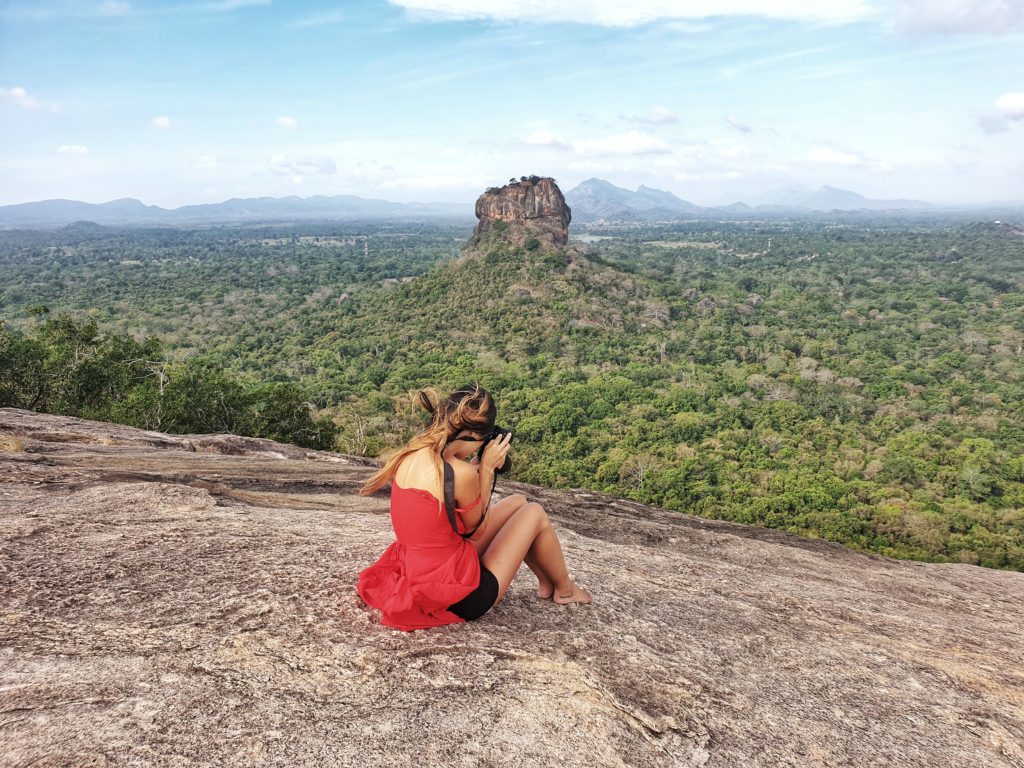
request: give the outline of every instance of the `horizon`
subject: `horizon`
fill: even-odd
[[[137,202],[147,207],[155,207],[169,211],[201,205],[218,205],[236,200],[255,199],[284,200],[288,199],[307,200],[315,198],[354,197],[364,200],[417,205],[465,205],[469,210],[482,192],[471,198],[442,200],[422,198],[414,200],[398,201],[380,197],[371,197],[342,192],[331,194],[318,193],[303,195],[293,193],[281,195],[262,195],[245,198],[234,197],[202,202],[187,202],[173,206],[161,206],[133,196],[90,201],[67,198],[48,198],[9,204],[0,204],[0,209],[10,206],[54,202],[83,203],[89,205],[102,205],[124,201]],[[926,200],[899,199],[910,203],[925,203],[934,207],[937,213],[946,211],[1024,206],[1024,200],[994,200],[977,203],[936,203]],[[855,190],[849,190],[826,184],[816,189],[797,185],[765,191],[751,196],[750,200],[767,197],[772,193],[799,192],[813,195],[830,190],[843,193],[860,194]],[[700,207],[712,208],[725,207],[741,203],[756,208],[760,206],[777,207],[786,203],[764,202],[751,202],[742,198],[728,202],[704,205],[697,203]],[[562,191],[568,193],[589,182],[600,182],[633,193],[646,185],[641,184],[633,189],[621,186],[612,181],[596,177],[591,177],[580,182],[575,186]],[[930,210],[912,208],[907,211],[925,211]],[[654,191],[663,192],[671,190],[661,190],[647,186]],[[693,203],[695,201],[683,199],[683,202]],[[873,201],[878,199],[861,196]]]
[[[577,0],[535,8],[456,0],[381,0],[350,9],[323,2],[279,3],[268,0],[195,0],[175,3],[114,0],[31,3],[17,0],[0,7],[0,206],[56,199],[101,203],[129,197],[167,209],[239,198],[348,195],[399,202],[471,203],[484,188],[543,169],[567,190],[594,176],[630,190],[645,185],[707,207],[745,201],[782,188],[832,186],[875,199],[911,199],[942,205],[976,206],[1024,199],[1024,13],[975,1],[843,0],[829,6],[789,0],[756,11],[735,0],[680,9],[662,0],[638,0],[627,8],[608,0]]]

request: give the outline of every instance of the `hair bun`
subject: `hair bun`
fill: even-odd
[[[436,390],[432,387],[427,387],[418,391],[415,396],[415,402],[432,416],[436,416],[438,405],[440,398]]]

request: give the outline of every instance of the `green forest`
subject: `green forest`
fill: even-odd
[[[497,397],[500,425],[515,432],[513,479],[545,486],[595,489],[688,514],[777,528],[893,557],[1024,570],[1024,236],[1006,224],[922,216],[915,219],[850,215],[844,218],[592,226],[577,230],[564,252],[534,240],[514,249],[495,231],[478,251],[461,253],[472,224],[358,222],[193,229],[118,229],[80,223],[59,231],[0,231],[0,405],[71,414],[174,432],[236,432],[369,457],[403,442],[424,425],[426,415],[413,409],[410,394],[427,384],[446,390],[477,379]]]

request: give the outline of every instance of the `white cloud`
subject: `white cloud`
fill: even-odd
[[[752,128],[738,119],[738,118],[733,115],[727,115],[724,119],[727,124],[734,129],[743,133],[748,133],[752,132]]]
[[[299,124],[297,120],[291,117],[285,116],[280,116],[275,120],[278,126],[291,130],[298,128]]]
[[[671,148],[661,139],[642,132],[633,130],[626,133],[590,139],[573,142],[572,147],[577,154],[594,156],[667,154],[671,152]]]
[[[754,16],[801,21],[832,23],[846,23],[870,16],[871,9],[867,0],[835,0],[826,4],[815,0],[776,0],[768,4],[751,0],[634,0],[627,3],[620,0],[561,0],[557,2],[507,2],[503,0],[388,0],[393,4],[430,19],[453,20],[481,19],[502,22],[557,23],[581,23],[611,27],[627,27],[659,20],[702,19],[720,16]]]
[[[678,115],[674,111],[662,106],[655,106],[648,115],[647,122],[654,124],[668,124],[678,122]]]
[[[614,166],[609,164],[590,160],[573,161],[568,164],[569,170],[592,172],[601,172],[614,170]]]
[[[995,101],[995,109],[1001,116],[1009,120],[1024,120],[1024,92],[1010,92],[1002,95]]]
[[[995,134],[1008,132],[1010,129],[1009,121],[1001,115],[997,114],[985,114],[977,116],[977,122],[982,131],[988,134]]]
[[[609,156],[626,156],[668,154],[673,150],[663,140],[644,132],[633,130],[626,133],[576,140],[568,140],[547,129],[536,129],[521,139],[521,143],[530,146],[568,151],[580,157]]]
[[[678,122],[678,114],[671,110],[663,106],[655,106],[646,116],[623,116],[623,119],[633,122],[655,125],[669,124]]]
[[[735,170],[730,170],[726,171],[712,171],[692,173],[682,173],[674,174],[673,178],[678,181],[721,181],[738,179],[743,177],[742,172]]]
[[[421,177],[404,177],[381,182],[378,186],[383,189],[422,189],[459,188],[480,189],[488,185],[488,180],[482,176],[463,177],[459,176],[423,176]]]
[[[864,165],[864,160],[860,157],[852,153],[836,148],[825,146],[817,146],[808,151],[806,155],[806,160],[820,164],[846,166],[850,167]]]
[[[47,2],[26,0],[21,3],[0,3],[0,18],[10,18],[34,22],[43,22],[68,19],[106,17],[153,17],[194,13],[201,14],[215,14],[228,13],[240,9],[270,5],[273,0],[210,0],[195,2],[181,2],[145,3],[136,7],[126,0],[105,0],[89,2],[82,0],[64,0],[60,2]],[[9,10],[5,5],[12,6]]]
[[[300,27],[321,26],[339,23],[346,21],[350,15],[344,11],[328,11],[303,17],[289,24],[292,27]]]
[[[10,88],[0,87],[0,101],[7,101],[25,109],[34,111],[39,110],[44,110],[52,112],[58,112],[58,107],[54,104],[45,104],[29,94],[23,87],[17,86]]]
[[[62,145],[56,149],[58,154],[67,155],[77,155],[79,156],[88,154],[88,149],[86,146],[78,145]]]
[[[216,0],[212,2],[206,2],[196,3],[189,6],[185,6],[183,9],[195,10],[201,12],[214,13],[229,12],[241,8],[269,5],[272,0]]]
[[[150,124],[154,127],[160,129],[165,129],[170,128],[171,122],[169,117],[161,115],[153,117],[150,121]]]
[[[1024,0],[897,0],[896,9],[897,28],[909,35],[987,33],[1001,34],[1015,31],[1024,25]]]
[[[751,155],[751,149],[745,145],[734,145],[730,146],[724,147],[717,152],[721,157],[729,159],[738,159],[747,157]]]
[[[117,0],[104,0],[99,6],[98,11],[101,16],[123,16],[131,13],[131,8],[130,3]]]
[[[523,143],[531,146],[546,147],[554,149],[565,150],[571,149],[570,145],[559,136],[553,132],[545,129],[540,129],[532,132],[523,138]]]
[[[666,25],[671,29],[680,33],[696,35],[706,33],[714,29],[713,25],[706,23],[687,21],[674,21]]]
[[[293,180],[300,177],[319,175],[331,175],[337,172],[337,166],[331,158],[321,155],[302,157],[292,161],[284,153],[274,155],[268,159],[271,174],[292,176]]]
[[[211,155],[201,155],[196,158],[193,164],[193,167],[198,170],[212,170],[218,168],[219,164],[218,157]]]

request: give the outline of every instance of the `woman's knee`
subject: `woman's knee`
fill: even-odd
[[[550,521],[546,512],[541,504],[537,502],[528,502],[521,507],[517,514],[521,514],[528,517],[534,524],[538,530],[542,530],[550,525]]]
[[[513,505],[517,509],[523,506],[528,503],[527,498],[522,494],[512,494],[512,495],[508,497],[509,503]]]

